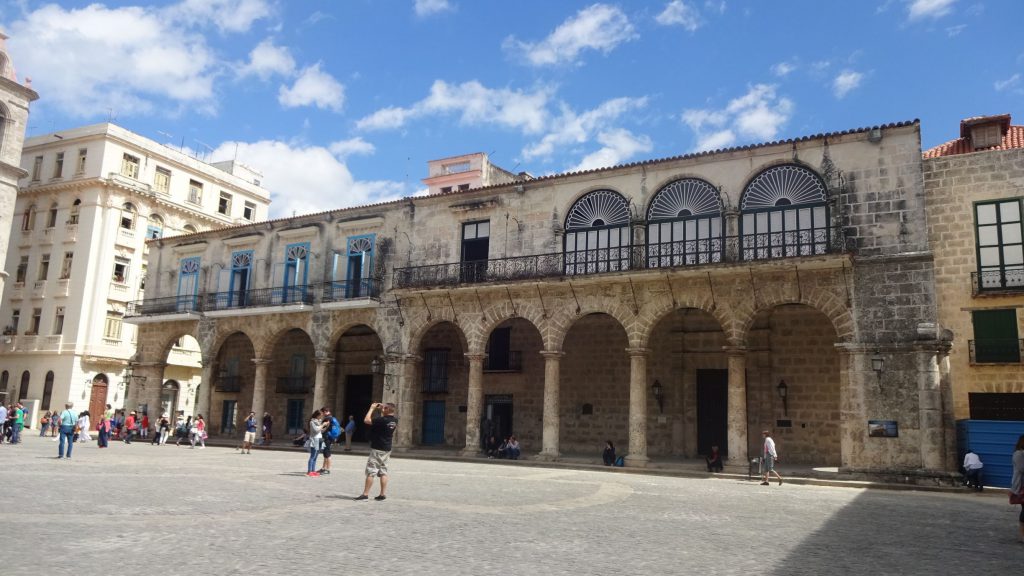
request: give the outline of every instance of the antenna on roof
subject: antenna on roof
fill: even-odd
[[[202,159],[205,161],[206,156],[208,156],[210,152],[211,154],[213,150],[211,146],[200,140],[196,139],[193,140],[207,149],[207,154],[204,155]]]
[[[108,118],[107,123],[111,123],[116,119],[116,115],[114,114],[113,109],[112,107],[108,107]]]

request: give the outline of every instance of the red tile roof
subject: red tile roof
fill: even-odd
[[[1024,126],[1008,125],[1000,145],[976,150],[971,145],[969,137],[963,136],[927,150],[923,152],[924,159],[985,151],[1024,148]]]

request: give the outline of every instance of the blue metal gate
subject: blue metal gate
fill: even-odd
[[[1024,421],[968,420],[959,420],[957,424],[958,448],[959,459],[957,466],[962,465],[964,455],[968,448],[975,452],[983,463],[982,483],[987,486],[1009,487],[1012,479],[1012,456],[1017,439],[1024,434]]]
[[[424,401],[423,410],[423,434],[422,443],[425,445],[435,445],[444,443],[445,406],[445,401]]]

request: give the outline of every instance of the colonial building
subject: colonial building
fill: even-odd
[[[964,119],[960,125],[960,137],[924,152],[923,169],[931,243],[935,248],[935,279],[940,322],[958,335],[950,356],[951,370],[954,386],[953,408],[956,419],[1013,420],[1024,421],[1024,377],[1020,337],[1023,318],[1018,309],[1024,307],[1024,227],[1021,202],[1024,197],[1024,126],[1013,125],[1009,114]]]
[[[9,236],[15,208],[19,180],[28,174],[20,167],[22,150],[29,110],[29,103],[38,99],[38,94],[30,88],[28,79],[24,85],[18,82],[13,64],[6,50],[5,41],[8,37],[0,32],[0,261],[5,261],[9,243]],[[7,282],[7,272],[0,272],[0,293]],[[6,392],[6,386],[0,386],[0,402],[6,402],[7,398],[2,395]]]
[[[499,181],[391,202],[151,241],[146,297],[128,312],[140,331],[135,372],[147,374],[146,385],[132,388],[132,403],[156,403],[167,357],[180,335],[195,335],[202,349],[204,387],[197,403],[215,431],[229,432],[238,413],[269,411],[278,434],[297,432],[314,407],[332,406],[337,414],[361,416],[372,399],[396,401],[402,421],[395,441],[400,449],[438,445],[478,452],[482,434],[517,434],[526,452],[547,459],[570,453],[598,454],[607,439],[621,446],[629,466],[644,466],[650,458],[695,457],[717,444],[736,465],[759,453],[762,429],[772,429],[786,448],[786,460],[911,481],[941,477],[954,468],[946,336],[936,320],[932,255],[929,249],[918,122],[909,122],[537,178],[505,172]]]
[[[135,352],[136,328],[121,324],[129,302],[142,298],[147,285],[146,240],[171,235],[185,235],[267,218],[269,194],[260,187],[259,174],[235,162],[210,165],[120,127],[104,123],[28,138],[19,168],[22,178],[15,210],[17,216],[5,268],[10,277],[0,307],[4,328],[0,343],[0,389],[10,389],[13,397],[43,410],[60,407],[68,400],[95,413],[108,403],[120,407],[125,400],[125,387],[134,382],[128,362]],[[147,408],[192,411],[201,376],[199,345],[191,337],[176,339],[161,362],[167,364],[160,378],[147,382],[161,393]]]

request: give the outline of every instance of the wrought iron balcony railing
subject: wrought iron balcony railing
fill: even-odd
[[[363,279],[355,282],[333,281],[320,284],[207,293],[161,298],[149,298],[140,301],[128,302],[126,316],[130,317],[163,315],[190,312],[204,312],[242,308],[269,307],[300,303],[311,305],[318,301],[323,302],[336,302],[345,300],[372,299],[380,298],[380,282],[375,279]]]
[[[394,288],[442,287],[485,282],[504,282],[553,277],[575,276],[639,270],[699,266],[751,261],[770,260],[849,252],[841,227],[797,231],[733,236],[604,248],[505,258],[400,268],[394,270]]]
[[[269,307],[290,304],[307,304],[311,305],[315,302],[316,292],[316,285],[300,285],[294,286],[255,289],[208,293],[204,294],[204,311],[213,311],[238,308]]]
[[[1024,340],[1002,338],[1004,339],[981,339],[968,341],[970,359],[970,363],[980,363],[1020,364],[1024,353]]]
[[[202,311],[200,296],[196,294],[161,298],[151,298],[127,303],[127,311],[126,316],[130,317],[137,316],[146,316],[196,312]]]
[[[996,269],[992,270],[985,270],[971,273],[972,287],[972,295],[991,293],[1024,292],[1024,269]]]
[[[492,354],[487,357],[487,363],[484,367],[485,372],[522,372],[522,351],[508,351],[508,355],[496,355]]]
[[[310,379],[307,377],[279,377],[277,380],[276,392],[283,394],[305,394],[309,392],[310,386]]]
[[[379,298],[380,286],[378,280],[371,278],[350,281],[337,281],[327,282],[323,284],[321,298],[323,302],[336,302],[364,298]]]

